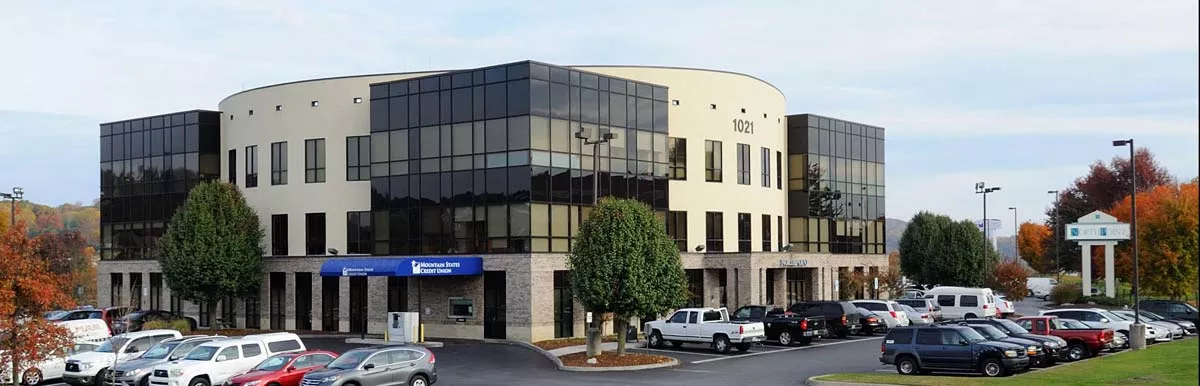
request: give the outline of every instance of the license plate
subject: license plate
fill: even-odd
[[[805,331],[804,334],[804,336],[813,336],[815,332],[813,331]]]

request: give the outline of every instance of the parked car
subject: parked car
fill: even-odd
[[[1091,328],[1080,323],[1074,327],[1065,320],[1055,316],[1032,316],[1030,317],[1023,317],[1015,321],[1018,325],[1034,334],[1048,336],[1056,336],[1066,341],[1065,359],[1069,361],[1076,361],[1097,355],[1103,350],[1114,348],[1115,331],[1107,328],[1101,329]]]
[[[110,378],[108,372],[115,364],[136,358],[159,342],[168,339],[182,337],[177,330],[148,330],[117,335],[105,342],[94,351],[73,355],[67,358],[63,375],[63,382],[73,385],[103,385],[103,378]]]
[[[934,323],[933,319],[928,312],[923,311],[919,311],[907,305],[901,304],[896,304],[909,321],[911,325],[929,325]]]
[[[933,300],[942,308],[942,312],[945,319],[956,319],[986,317],[999,315],[992,290],[987,288],[975,288],[943,286],[930,289],[925,293],[925,297]]]
[[[925,298],[900,299],[894,300],[898,303],[907,305],[917,310],[926,310],[930,315],[934,322],[940,322],[944,320],[942,313],[942,308],[936,304],[934,300]]]
[[[1138,302],[1140,310],[1152,312],[1166,318],[1186,320],[1200,325],[1200,311],[1195,307],[1187,303],[1183,302],[1167,300],[1142,300]]]
[[[730,320],[737,322],[760,322],[764,324],[766,339],[776,341],[785,346],[790,346],[797,341],[802,345],[810,344],[814,339],[818,339],[826,335],[825,319],[821,316],[800,316],[786,312],[782,307],[771,305],[751,305],[738,308]]]
[[[860,334],[865,335],[872,335],[876,333],[885,333],[889,330],[886,322],[872,311],[862,308],[857,308],[857,312],[861,315],[860,320],[861,325]]]
[[[70,311],[66,315],[62,315],[58,320],[65,321],[87,319],[101,319],[110,327],[110,333],[113,333],[112,328],[113,323],[119,320],[127,314],[132,311],[132,307],[111,307],[99,309],[88,307]]]
[[[994,296],[998,314],[999,313],[999,317],[1007,318],[1015,313],[1015,309],[1011,301],[1008,300],[1005,296],[1001,295]]]
[[[1155,313],[1143,310],[1139,312],[1143,319],[1149,319],[1154,321],[1167,322],[1180,326],[1182,328],[1185,335],[1197,335],[1197,329],[1196,324],[1188,320],[1168,318],[1162,316]]]
[[[869,310],[875,313],[885,321],[888,325],[889,329],[903,326],[907,326],[911,324],[907,314],[902,311],[899,304],[894,301],[878,300],[857,300],[852,302],[855,306]]]
[[[323,368],[309,372],[303,378],[300,384],[306,386],[376,385],[381,386],[401,385],[416,386],[426,386],[435,384],[438,379],[436,367],[436,356],[426,348],[419,346],[377,346],[379,347],[358,348],[346,352]]]
[[[789,305],[788,312],[802,316],[823,316],[826,321],[826,325],[829,330],[829,335],[844,338],[857,333],[862,328],[861,319],[856,306],[849,302],[827,301],[805,301]]]
[[[987,377],[995,377],[1004,376],[1024,370],[1029,367],[1029,357],[1024,347],[1010,343],[990,341],[969,327],[953,325],[936,325],[917,327],[900,327],[889,331],[882,344],[880,361],[886,365],[894,365],[899,374],[908,375],[929,373],[935,371],[978,372]]]
[[[281,353],[301,352],[306,350],[299,337],[292,333],[268,333],[266,334],[250,335],[237,339],[222,339],[201,344],[186,354],[182,359],[155,366],[150,378],[150,385],[167,386],[197,386],[220,385],[230,378],[245,373],[270,356]]]
[[[57,379],[61,378],[65,368],[66,358],[72,355],[93,351],[111,337],[102,320],[94,319],[56,322],[58,325],[66,329],[71,333],[74,344],[36,363],[25,363],[14,380],[10,365],[0,366],[0,384],[14,383],[24,385],[37,385],[49,379]],[[0,351],[0,363],[12,364],[6,351]]]
[[[1048,278],[1032,277],[1027,279],[1027,289],[1028,291],[1027,296],[1031,297],[1040,298],[1048,301],[1051,292],[1054,286],[1058,284],[1057,280],[1053,278]]]
[[[1182,328],[1172,323],[1161,322],[1143,319],[1140,322],[1146,326],[1148,340],[1152,339],[1154,343],[1161,342],[1167,342],[1183,337]],[[1132,323],[1137,321],[1132,311],[1118,310],[1109,310],[1109,313]]]
[[[1043,351],[1043,346],[1041,342],[1011,335],[989,324],[979,323],[963,323],[963,325],[970,327],[985,337],[992,341],[999,341],[1019,345],[1024,347],[1030,359],[1030,366],[1043,367],[1048,367],[1052,362],[1050,361],[1047,353]]]
[[[970,323],[989,324],[1012,336],[1023,338],[1040,342],[1042,345],[1043,352],[1047,353],[1051,361],[1065,361],[1067,344],[1064,339],[1053,336],[1049,336],[1034,334],[1023,328],[1012,320],[999,318],[978,318],[976,319],[966,319],[963,321]]]
[[[1129,339],[1129,332],[1133,321],[1127,320],[1106,310],[1095,308],[1065,308],[1061,309],[1039,311],[1041,315],[1048,315],[1057,316],[1061,318],[1072,319],[1079,321],[1093,328],[1111,328],[1120,336],[1122,340],[1128,343]],[[1146,339],[1148,343],[1153,341],[1162,334],[1150,325],[1146,325]]]
[[[44,313],[44,318],[49,321],[55,321],[59,320],[64,317],[70,313],[69,311],[61,310],[54,310],[56,311],[51,311]]]
[[[738,321],[730,321],[726,308],[688,308],[678,310],[667,319],[648,322],[644,331],[649,331],[648,343],[653,348],[662,348],[665,342],[669,342],[677,348],[684,343],[699,343],[710,344],[713,349],[720,353],[727,353],[733,347],[742,352],[747,351],[752,343],[766,341],[764,324],[760,322]]]
[[[145,323],[152,321],[164,321],[169,322],[181,319],[187,320],[190,328],[193,332],[197,330],[197,321],[193,318],[178,315],[169,311],[161,310],[137,310],[126,315],[117,321],[113,322],[113,328],[114,332],[118,333],[139,331]]]
[[[297,353],[285,353],[272,356],[263,361],[246,373],[234,377],[225,382],[225,386],[263,385],[282,386],[298,386],[306,373],[321,369],[338,357],[337,353],[313,350]]]
[[[150,375],[154,367],[172,361],[181,359],[187,353],[201,344],[220,339],[226,339],[225,337],[216,335],[209,336],[199,335],[192,335],[164,340],[156,344],[136,358],[128,361],[120,362],[113,368],[114,372],[112,378],[103,380],[106,386],[143,386],[148,385]]]

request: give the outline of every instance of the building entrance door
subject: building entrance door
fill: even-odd
[[[349,315],[350,321],[349,332],[362,334],[367,332],[367,300],[368,296],[367,281],[367,277],[351,277],[349,285]]]
[[[788,268],[786,271],[786,284],[787,304],[789,305],[797,302],[812,300],[810,284],[808,280],[808,269],[802,268]]]
[[[489,339],[506,339],[506,271],[485,271],[484,276],[484,338]]]

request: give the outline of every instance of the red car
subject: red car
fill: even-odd
[[[334,352],[313,350],[299,353],[285,353],[272,356],[264,360],[247,373],[229,379],[224,385],[231,386],[298,386],[305,374],[313,370],[322,368],[339,356]]]

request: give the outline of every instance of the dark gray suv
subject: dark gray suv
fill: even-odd
[[[404,345],[402,346],[380,346],[356,349],[348,351],[321,369],[307,373],[299,385],[303,386],[391,386],[395,385],[422,386],[432,385],[437,382],[436,359],[432,352],[422,346]]]

